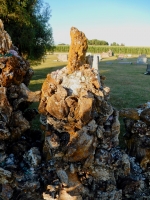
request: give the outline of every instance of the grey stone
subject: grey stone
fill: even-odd
[[[145,54],[141,55],[140,55],[137,60],[137,64],[146,64],[147,62],[147,58]]]
[[[92,67],[94,70],[96,72],[99,83],[100,83],[100,77],[98,67],[99,61],[99,57],[96,53],[93,57],[93,60]]]

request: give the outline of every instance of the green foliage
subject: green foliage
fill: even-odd
[[[114,42],[109,45],[111,46],[126,46],[124,45],[126,44],[122,43],[119,45],[118,43]]]
[[[122,42],[120,46],[125,46],[124,42],[123,44]]]
[[[88,40],[88,45],[109,45],[109,43],[103,40],[91,39],[93,40]]]
[[[119,44],[115,42],[111,43],[111,46],[119,46]]]
[[[51,17],[50,13],[51,13],[49,5],[42,2],[43,0],[8,0],[0,0],[0,5],[3,5],[0,9],[0,17],[2,20],[4,24],[5,29],[10,35],[12,39],[14,45],[17,46],[22,56],[26,56],[27,58],[34,59],[41,59],[44,54],[45,54],[47,50],[49,51],[52,49],[54,42],[53,43],[52,29],[49,23],[48,24],[50,16]]]

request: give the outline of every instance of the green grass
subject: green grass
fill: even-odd
[[[120,111],[123,108],[134,108],[141,104],[142,104],[150,100],[150,75],[144,75],[146,69],[146,65],[142,65],[136,64],[137,57],[127,58],[123,60],[119,60],[114,56],[100,61],[99,66],[99,70],[101,75],[106,76],[105,85],[106,86],[110,87],[110,97],[109,101],[113,107]],[[41,90],[42,84],[46,77],[48,73],[50,73],[55,70],[60,69],[68,64],[65,62],[57,62],[57,55],[48,55],[45,61],[37,65],[33,65],[34,74],[30,83],[29,88],[32,91]],[[125,131],[123,123],[120,117],[121,126],[120,143],[124,148],[124,141],[122,136]],[[39,128],[38,116],[33,122],[33,128]],[[31,107],[36,108],[38,107],[38,103],[33,103]],[[121,64],[118,62],[132,62],[132,64]]]
[[[115,57],[114,57],[107,59],[103,59],[99,64],[99,68],[100,74],[106,76],[105,85],[109,87],[110,87],[111,92],[110,93],[110,102],[113,106],[119,110],[123,108],[134,108],[141,104],[142,104],[150,100],[150,76],[148,75],[143,75],[146,71],[146,65],[142,65],[136,64],[137,57],[136,59],[136,57],[123,60],[120,61],[115,59]],[[119,64],[119,62],[130,62],[133,64]],[[111,62],[111,64],[109,63],[107,62]]]

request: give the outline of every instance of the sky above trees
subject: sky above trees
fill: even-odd
[[[62,43],[70,44],[70,30],[72,26],[76,27],[81,31],[85,33],[86,37],[91,40],[92,39],[105,40],[110,44],[116,42],[120,44],[122,43],[128,46],[150,46],[150,10],[149,12],[150,4],[150,0],[106,0],[108,1],[100,0],[43,0],[50,5],[52,17],[50,19],[50,23],[53,30],[53,35],[55,44]]]

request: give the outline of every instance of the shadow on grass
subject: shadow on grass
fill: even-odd
[[[41,90],[42,86],[42,85],[48,74],[49,74],[53,71],[55,71],[63,68],[64,66],[65,68],[65,65],[61,65],[59,66],[51,67],[47,67],[42,69],[40,68],[34,69],[34,74],[30,82],[29,87],[30,90],[33,91]]]
[[[63,68],[64,66],[65,68],[65,65],[61,65],[59,66],[51,67],[41,68],[43,69],[40,68],[34,69],[34,74],[32,78],[32,80],[36,80],[40,77],[39,76],[43,77],[44,75],[46,78],[47,74],[48,74],[52,72],[53,71],[59,70]]]

